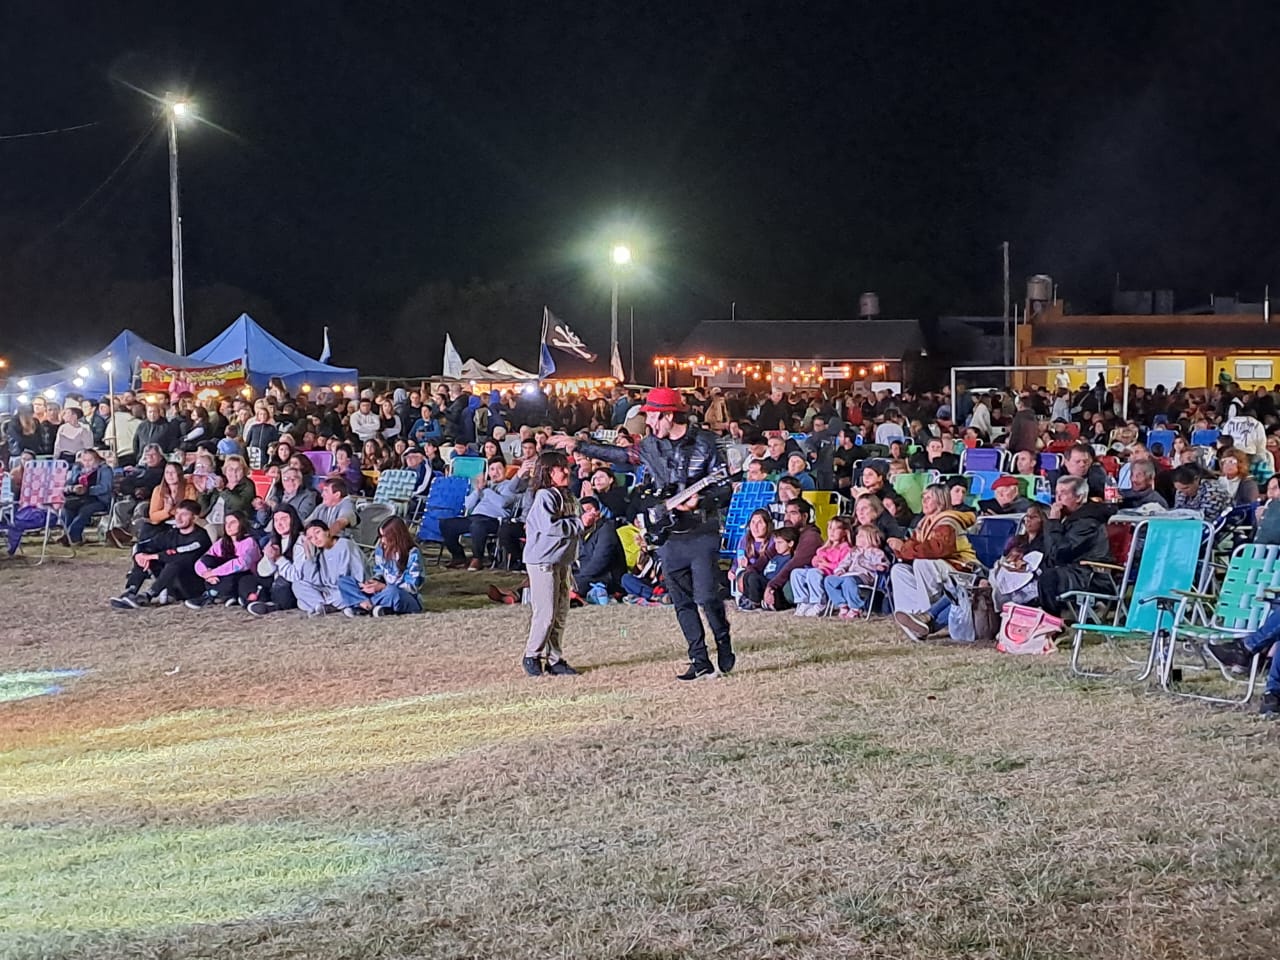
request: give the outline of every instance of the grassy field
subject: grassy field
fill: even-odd
[[[1254,958],[1273,956],[1280,923],[1274,884],[1280,873],[1280,725],[1104,682],[1078,684],[1065,679],[1065,656],[1011,659],[985,649],[911,645],[887,623],[820,622],[773,614],[734,615],[740,667],[732,679],[676,684],[684,653],[671,611],[613,606],[572,611],[565,650],[582,677],[526,680],[518,665],[528,613],[482,599],[488,574],[432,574],[430,613],[406,619],[252,618],[237,610],[112,612],[103,601],[122,584],[123,555],[94,550],[45,568],[0,562],[0,675],[69,669],[55,693],[0,703],[0,957],[335,958],[607,957]]]

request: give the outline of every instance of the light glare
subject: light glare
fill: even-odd
[[[618,244],[613,247],[612,254],[612,258],[615,265],[622,266],[631,263],[631,251],[626,245]]]

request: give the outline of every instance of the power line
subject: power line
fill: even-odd
[[[90,122],[66,127],[14,134],[0,135],[0,141],[6,141],[41,137],[81,130],[99,125],[101,121]]]
[[[159,124],[159,117],[149,125],[123,158],[99,185],[94,188],[77,206],[49,231],[25,249],[24,253],[41,245],[55,235],[73,219],[109,185],[137,153]]]

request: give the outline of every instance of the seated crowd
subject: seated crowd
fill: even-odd
[[[1275,392],[1221,383],[1207,390],[1131,388],[1123,405],[1101,379],[1093,385],[1008,391],[796,393],[691,392],[693,418],[716,432],[736,483],[770,491],[742,526],[727,531],[728,585],[742,610],[792,610],[799,616],[861,617],[880,607],[913,639],[944,630],[956,573],[982,572],[970,537],[991,516],[1019,519],[1001,562],[1018,575],[992,582],[994,590],[1069,617],[1061,595],[1095,583],[1094,563],[1113,560],[1106,523],[1117,510],[1184,511],[1219,525],[1233,516],[1261,542],[1280,542],[1280,512],[1264,509],[1279,493],[1280,416]],[[463,384],[343,397],[292,395],[277,382],[262,396],[143,403],[132,391],[96,402],[69,397],[63,408],[40,397],[5,423],[0,461],[19,471],[34,457],[72,460],[60,519],[67,543],[78,543],[95,517],[105,516],[108,541],[134,553],[125,591],[112,603],[124,609],[180,600],[195,608],[219,601],[260,615],[295,608],[307,613],[404,613],[422,610],[422,531],[416,524],[436,479],[469,462],[469,488],[459,514],[441,518],[434,542],[455,568],[520,567],[531,464],[556,432],[600,438],[628,447],[644,434],[639,391],[623,389],[561,396],[515,391],[476,396]],[[661,569],[641,539],[645,478],[571,451],[586,535],[574,583],[576,602],[663,602]],[[378,528],[370,570],[351,534],[360,522],[357,497],[374,495],[388,470],[408,476],[405,500]],[[511,603],[513,591],[495,590],[495,599]]]

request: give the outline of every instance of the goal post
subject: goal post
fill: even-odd
[[[952,367],[950,377],[951,402],[954,411],[958,379],[967,380],[966,387],[973,381],[972,374],[988,373],[1007,374],[1023,372],[1030,373],[1034,372],[1083,371],[1086,385],[1090,383],[1092,378],[1098,373],[1107,374],[1110,381],[1110,371],[1119,371],[1121,418],[1127,420],[1129,376],[1130,366],[1123,363],[1100,360],[1085,364],[1059,364],[1044,366],[971,366]],[[994,386],[988,389],[1011,389],[1006,386]],[[960,378],[958,375],[969,374]]]

